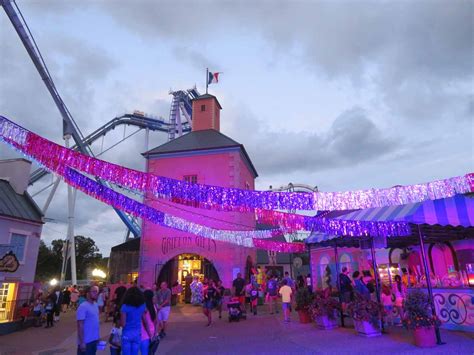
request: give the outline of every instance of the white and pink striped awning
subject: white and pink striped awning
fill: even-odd
[[[403,221],[415,224],[425,224],[432,225],[474,227],[474,197],[466,195],[457,195],[451,198],[432,200],[416,203],[398,206],[392,206],[354,211],[335,218],[336,219],[356,221],[372,221],[376,222],[389,221]]]

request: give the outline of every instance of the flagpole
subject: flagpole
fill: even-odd
[[[206,70],[206,94],[208,94],[208,88],[209,76],[209,72],[207,67]]]

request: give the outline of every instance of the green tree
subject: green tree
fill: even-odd
[[[53,278],[58,278],[60,275],[62,261],[60,253],[56,254],[53,250],[53,248],[48,247],[41,239],[40,243],[35,277],[36,281],[47,281]]]
[[[40,243],[36,273],[36,281],[48,281],[54,277],[59,278],[63,260],[63,249],[64,241],[60,239],[51,241],[51,246],[47,246],[42,240]],[[106,270],[107,266],[108,258],[103,258],[93,239],[83,236],[75,236],[76,260],[76,270],[78,279],[87,279],[87,270],[97,267]],[[66,271],[66,279],[70,279],[71,275],[70,270],[70,263],[68,263],[68,267]]]
[[[77,279],[85,279],[87,276],[87,269],[90,268],[101,267],[102,255],[96,245],[94,240],[88,237],[82,236],[75,236],[76,257],[76,261]]]

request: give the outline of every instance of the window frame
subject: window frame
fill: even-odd
[[[20,260],[16,254],[15,254],[20,264],[20,265],[24,265],[26,260],[26,256],[29,244],[29,240],[32,234],[31,232],[28,232],[24,230],[12,229],[10,229],[9,234],[8,244],[6,245],[11,245],[12,241],[13,234],[26,237],[25,238],[25,243],[23,251],[23,258]]]

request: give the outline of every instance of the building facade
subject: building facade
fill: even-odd
[[[0,323],[13,321],[16,317],[16,311],[22,302],[29,300],[34,288],[34,282],[40,239],[43,224],[41,211],[26,191],[29,179],[31,163],[24,159],[0,160]]]
[[[221,107],[216,97],[207,94],[199,97],[193,101],[193,111],[192,132],[153,149],[143,154],[147,160],[147,171],[153,174],[193,183],[254,190],[254,183],[257,173],[243,145],[219,132]],[[222,280],[225,287],[230,287],[233,279],[239,271],[245,277],[256,260],[255,250],[228,243],[222,242],[161,226],[143,221],[140,250],[139,284],[150,287],[154,282],[165,280],[172,284],[180,283],[184,285],[195,275]],[[235,230],[255,230],[255,217],[253,213],[223,212],[195,208],[176,204],[147,195],[143,203],[170,214],[199,224],[218,229]]]

